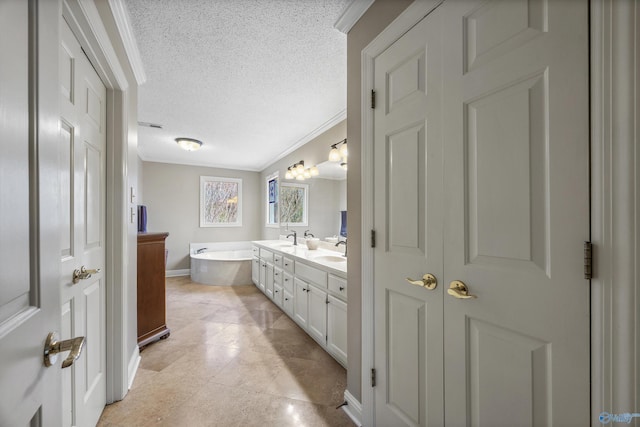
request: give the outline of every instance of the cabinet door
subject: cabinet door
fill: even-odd
[[[274,273],[274,269],[272,264],[270,263],[266,263],[266,268],[265,291],[266,295],[273,300]]]
[[[314,286],[308,286],[308,315],[307,332],[321,344],[326,345],[327,339],[326,335],[327,317],[327,293],[324,291]]]
[[[307,324],[308,310],[308,297],[309,285],[305,282],[301,280],[296,278],[294,281],[294,292],[295,290],[294,299],[294,320],[300,325],[306,329]]]
[[[252,261],[252,279],[253,283],[257,286],[259,286],[260,270],[260,261],[259,259],[254,257]]]
[[[289,317],[293,317],[294,315],[294,298],[292,294],[285,290],[283,290],[283,300],[282,305],[285,312]]]
[[[267,263],[261,259],[260,262],[260,269],[259,282],[258,286],[263,293],[266,293],[265,285],[266,281],[267,271]]]
[[[347,304],[344,302],[332,296],[328,296],[327,313],[327,350],[340,362],[346,367],[347,362]]]
[[[274,283],[279,285],[282,286],[283,276],[283,270],[274,264]]]
[[[284,306],[283,305],[283,288],[277,284],[274,284],[273,293],[273,299],[276,304],[280,307]]]

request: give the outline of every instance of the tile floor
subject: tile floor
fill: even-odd
[[[142,360],[132,388],[124,400],[106,407],[99,422],[98,427],[175,426],[354,426],[342,409],[334,409],[342,402],[346,383],[346,371],[254,286],[221,287],[200,285],[190,281],[188,277],[167,278],[167,325],[172,330],[169,338],[150,345],[141,352]]]

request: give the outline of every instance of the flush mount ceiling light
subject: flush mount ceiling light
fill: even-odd
[[[295,179],[300,181],[314,177],[319,175],[319,169],[315,166],[309,168],[305,168],[305,164],[303,160],[302,160],[288,167],[285,175],[285,179]]]
[[[187,138],[182,137],[180,138],[176,138],[175,140],[179,146],[183,149],[187,151],[196,151],[200,149],[203,144],[202,141],[196,140],[197,139]]]

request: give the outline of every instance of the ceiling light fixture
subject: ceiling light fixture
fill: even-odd
[[[202,141],[196,140],[197,139],[187,138],[182,137],[180,138],[176,138],[175,140],[179,146],[183,149],[187,151],[196,151],[200,149],[203,144]]]
[[[284,177],[287,179],[294,179],[302,181],[319,175],[319,171],[317,167],[313,166],[309,168],[305,168],[305,164],[303,160],[302,160],[288,167]]]
[[[341,161],[344,157],[345,162],[348,155],[347,140],[345,139],[341,141],[330,146],[331,148],[329,155],[329,161],[336,162]],[[338,145],[340,147],[338,150]]]

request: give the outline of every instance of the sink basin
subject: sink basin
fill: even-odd
[[[347,259],[345,257],[328,255],[323,255],[312,258],[313,261],[326,262],[342,263],[346,263]]]
[[[290,242],[282,241],[283,242],[278,242],[270,243],[269,246],[278,247],[285,247],[294,245]]]

